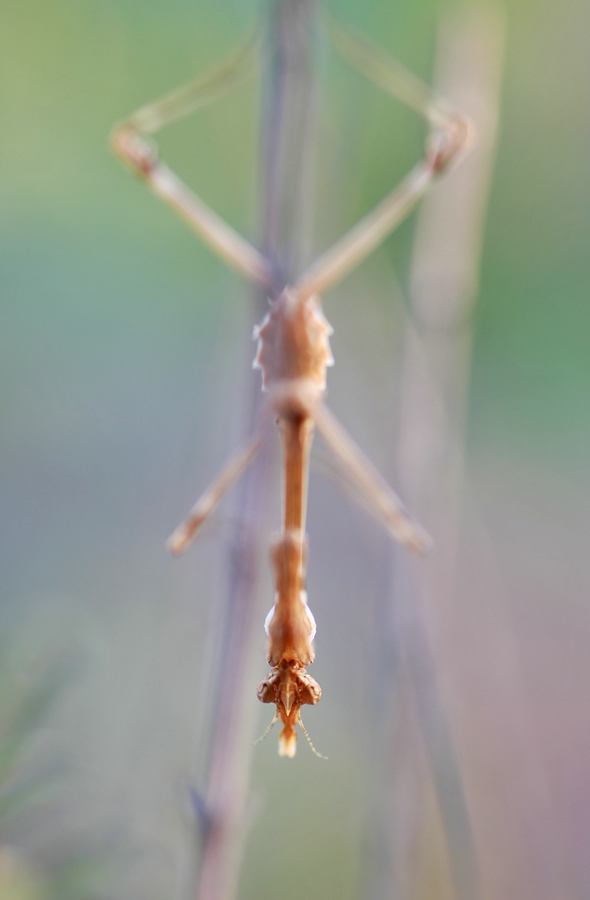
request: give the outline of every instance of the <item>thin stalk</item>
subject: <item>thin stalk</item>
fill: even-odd
[[[431,650],[437,686],[446,716],[447,732],[460,765],[466,807],[470,811],[472,845],[478,860],[482,897],[534,897],[538,900],[557,900],[567,894],[554,813],[545,778],[544,761],[530,717],[528,693],[524,686],[512,616],[495,562],[486,545],[485,529],[469,507],[465,481],[465,433],[473,327],[472,311],[477,295],[482,235],[497,121],[503,24],[501,10],[488,0],[457,22],[443,34],[441,72],[447,94],[471,114],[480,135],[476,151],[424,206],[416,244],[412,281],[412,326],[408,331],[404,379],[405,389],[399,472],[408,497],[427,514],[426,522],[439,548],[425,568],[411,572],[411,590]],[[446,776],[440,742],[434,734],[429,742],[429,756],[454,879],[455,897],[472,899],[474,886],[465,879],[465,848],[452,799],[441,790]]]
[[[501,24],[493,10],[447,17],[440,33],[436,89],[473,119],[476,135],[475,150],[423,204],[419,212],[412,264],[410,297],[401,383],[399,482],[403,495],[434,536],[434,549],[428,560],[415,565],[401,554],[396,555],[393,585],[394,605],[383,605],[380,641],[386,634],[389,695],[381,694],[384,747],[372,814],[374,867],[371,896],[377,900],[394,895],[399,900],[433,893],[446,900],[475,900],[480,894],[477,849],[462,755],[457,748],[455,726],[446,689],[455,649],[451,644],[442,650],[439,638],[452,614],[452,573],[455,566],[456,536],[471,335],[470,313],[476,298],[482,231],[493,152],[501,53]],[[391,655],[396,663],[391,672]]]
[[[271,472],[271,452],[266,445],[242,480],[227,566],[229,575],[223,623],[223,636],[218,662],[206,784],[202,794],[202,848],[197,893],[198,900],[231,900],[236,895],[242,848],[246,834],[254,717],[257,702],[251,672],[251,648],[261,625],[258,614],[257,591],[259,562],[266,518],[267,495]],[[300,261],[306,228],[306,184],[308,180],[310,135],[313,118],[313,83],[315,0],[275,0],[269,11],[266,53],[271,62],[263,89],[262,155],[260,163],[261,199],[261,249],[273,266],[277,289],[281,289]],[[248,432],[252,431],[259,414],[261,394],[259,372],[248,378],[244,401],[249,411]],[[253,300],[253,321],[262,319],[268,298],[260,292]]]
[[[316,39],[316,0],[274,0],[270,13],[269,42],[270,65],[264,92],[265,119],[263,123],[265,154],[262,176],[263,230],[262,252],[273,262],[278,284],[293,283],[294,278],[306,260],[310,232],[309,221],[311,201],[311,172],[316,113],[316,79],[315,75]]]
[[[472,826],[473,801],[464,766],[464,749],[457,742],[457,727],[449,684],[460,652],[456,643],[446,640],[456,616],[455,599],[459,517],[463,472],[464,440],[472,334],[472,310],[476,299],[483,228],[493,155],[499,91],[503,24],[494,4],[445,19],[440,33],[436,88],[472,118],[478,139],[472,154],[424,203],[419,211],[411,274],[410,299],[401,387],[402,402],[399,441],[399,480],[404,496],[424,520],[436,544],[430,559],[421,567],[398,557],[394,583],[401,681],[397,696],[397,720],[390,762],[395,768],[393,782],[405,795],[405,804],[388,810],[392,838],[386,867],[397,883],[399,900],[407,900],[428,890],[423,872],[437,859],[437,894],[459,900],[474,900],[481,892],[477,837]],[[460,689],[464,693],[472,687],[464,682]]]

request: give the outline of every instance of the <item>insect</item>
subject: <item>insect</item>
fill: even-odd
[[[175,175],[161,159],[148,137],[165,125],[188,114],[226,91],[252,70],[261,53],[261,41],[256,37],[247,40],[215,69],[141,109],[114,130],[111,140],[115,152],[228,264],[267,292],[270,310],[253,334],[258,343],[254,364],[262,373],[262,388],[266,396],[259,428],[248,444],[229,461],[167,543],[173,555],[181,555],[227,491],[253,461],[263,442],[263,422],[272,416],[277,420],[283,448],[283,519],[281,532],[271,545],[271,561],[275,585],[274,604],[265,621],[271,672],[259,685],[257,695],[261,702],[275,704],[276,712],[266,734],[280,718],[279,755],[293,757],[296,751],[296,724],[300,725],[315,752],[301,719],[301,707],[321,700],[321,687],[305,670],[314,658],[315,621],[307,603],[305,584],[307,545],[305,529],[309,458],[314,431],[317,427],[342,468],[398,542],[419,555],[428,550],[429,538],[325,405],[326,371],[333,363],[329,340],[332,329],[323,314],[320,299],[375,249],[405,217],[440,175],[465,152],[470,132],[467,121],[455,111],[433,97],[426,86],[394,60],[341,25],[330,20],[329,29],[336,50],[368,79],[421,114],[431,126],[423,157],[400,184],[345,235],[295,279],[293,284],[284,284],[274,265],[212,210]]]

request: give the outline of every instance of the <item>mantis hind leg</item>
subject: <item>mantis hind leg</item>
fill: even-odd
[[[216,509],[224,495],[246,470],[253,461],[261,448],[263,438],[262,434],[257,433],[252,440],[228,461],[212,484],[208,487],[192,508],[185,519],[175,530],[167,542],[167,547],[173,555],[178,556],[184,553],[205,521]]]
[[[314,409],[313,414],[318,430],[336,457],[343,470],[370,505],[379,518],[389,529],[396,540],[415,553],[425,554],[431,546],[431,540],[424,530],[413,520],[400,499],[370,462],[336,418],[332,415],[325,405],[320,403]]]
[[[266,258],[212,209],[160,159],[157,147],[150,138],[163,127],[185,117],[217,99],[255,71],[259,67],[261,38],[256,34],[246,40],[231,54],[209,71],[200,75],[161,98],[140,108],[126,120],[116,126],[111,135],[111,145],[115,153],[137,174],[143,178],[155,194],[171,207],[208,246],[227,264],[255,283],[269,290],[273,288],[274,282],[270,265]]]

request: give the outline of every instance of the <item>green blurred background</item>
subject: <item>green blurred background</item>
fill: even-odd
[[[187,789],[198,778],[215,597],[223,584],[224,517],[181,563],[167,558],[162,542],[237,441],[244,421],[242,385],[252,354],[250,292],[109,155],[107,136],[113,123],[215,61],[252,27],[260,10],[254,0],[143,0],[0,0],[0,182],[2,593],[0,612],[0,740],[9,743],[20,705],[45,686],[47,697],[32,710],[6,775],[6,790],[35,783],[0,821],[7,862],[0,861],[0,897],[191,897],[195,837]],[[590,339],[590,6],[586,0],[506,0],[506,45],[499,143],[485,233],[469,406],[467,471],[469,507],[482,525],[504,604],[541,779],[558,838],[561,897],[585,898],[590,890],[589,553]],[[370,864],[366,700],[372,640],[368,619],[384,580],[381,532],[331,484],[312,476],[310,582],[319,630],[316,675],[326,698],[306,719],[316,745],[331,758],[324,766],[302,747],[293,764],[276,758],[275,736],[255,752],[253,820],[239,896],[353,898],[363,893]],[[413,226],[411,219],[326,304],[338,366],[330,374],[331,403],[377,464],[392,474],[395,398],[393,349],[398,346],[401,317],[392,286],[407,279]],[[324,52],[321,122],[319,136],[316,250],[338,235],[402,176],[419,154],[424,128]],[[168,161],[219,211],[247,234],[256,234],[257,156],[260,111],[256,82],[249,82],[195,118],[168,129],[159,142]],[[429,81],[439,6],[434,0],[351,0],[335,7],[362,31]],[[419,896],[445,896],[434,874]],[[465,567],[462,590],[478,592],[477,578]],[[486,791],[511,791],[492,771]],[[270,604],[267,583],[261,592],[261,616]],[[505,897],[525,896],[507,883]]]

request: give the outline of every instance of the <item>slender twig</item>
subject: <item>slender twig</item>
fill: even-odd
[[[443,37],[446,50],[441,60],[445,91],[474,117],[480,134],[478,150],[423,208],[412,273],[412,326],[409,330],[404,375],[404,402],[400,447],[400,479],[414,506],[422,513],[437,542],[437,553],[424,569],[411,572],[413,599],[431,650],[436,683],[446,717],[447,748],[454,746],[455,767],[460,759],[464,805],[470,811],[471,829],[467,847],[465,821],[457,812],[456,799],[443,789],[449,770],[442,759],[445,749],[436,733],[430,734],[428,749],[457,897],[470,899],[475,895],[465,852],[476,852],[482,896],[524,896],[547,900],[563,897],[558,837],[543,775],[543,765],[522,686],[518,653],[500,581],[481,534],[469,541],[471,577],[467,592],[457,574],[467,530],[460,534],[465,492],[465,427],[472,339],[472,311],[477,292],[482,232],[496,128],[502,37],[502,16],[492,2],[473,10],[458,31],[458,47],[447,32]],[[455,65],[464,69],[454,86]]]
[[[381,864],[385,871],[376,880],[376,897],[382,897],[384,884],[390,892],[393,880],[399,900],[420,894],[419,874],[425,822],[435,808],[442,845],[446,849],[447,891],[460,900],[473,900],[479,893],[475,845],[459,760],[442,684],[449,661],[435,645],[434,607],[438,621],[451,613],[464,438],[464,426],[471,343],[471,312],[476,296],[482,233],[494,145],[501,53],[501,23],[493,7],[445,20],[440,39],[437,89],[471,117],[477,137],[473,153],[420,207],[411,274],[410,303],[401,386],[402,405],[399,438],[399,476],[405,498],[427,519],[437,550],[421,568],[400,557],[397,561],[394,589],[402,678],[397,692],[395,742],[393,783],[404,793],[404,803],[397,792],[391,809],[383,811],[392,836]],[[425,611],[425,592],[433,603]]]
[[[208,771],[203,796],[203,841],[197,893],[198,900],[230,900],[235,895],[241,854],[246,828],[254,707],[257,702],[249,674],[249,652],[258,623],[257,610],[257,570],[269,479],[269,451],[264,447],[242,481],[229,562],[229,586],[224,617],[224,635],[218,658],[216,697],[212,720]],[[262,137],[263,156],[260,163],[262,223],[261,247],[266,259],[271,260],[277,290],[282,290],[298,259],[306,224],[303,215],[313,101],[312,78],[315,0],[276,0],[270,14],[266,51],[270,57],[270,74],[264,90]],[[247,430],[250,434],[258,417],[260,398],[259,375],[248,384],[248,404],[251,411]],[[261,319],[268,299],[259,292],[255,304],[253,320]]]

